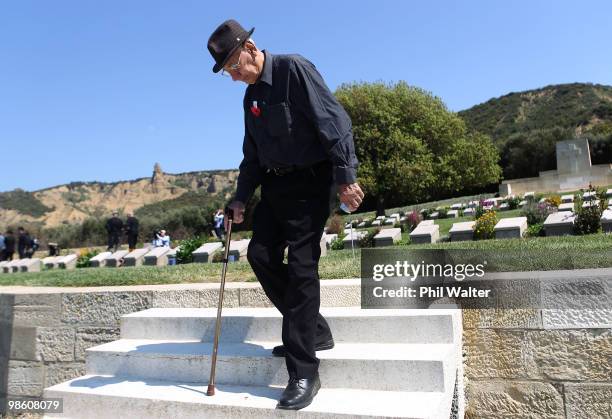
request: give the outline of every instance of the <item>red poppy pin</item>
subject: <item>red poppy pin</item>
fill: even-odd
[[[257,107],[257,101],[253,101],[253,104],[250,109],[252,113],[255,117],[259,117],[261,113],[261,109]]]

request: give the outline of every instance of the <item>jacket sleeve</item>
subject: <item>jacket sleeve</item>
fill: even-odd
[[[293,61],[292,70],[292,82],[289,88],[296,89],[299,105],[303,107],[307,117],[315,126],[321,142],[331,161],[334,166],[336,182],[338,184],[355,183],[358,161],[355,155],[351,121],[347,113],[326,85],[322,77],[313,64],[303,57],[297,55]]]
[[[246,122],[247,115],[245,111],[245,133],[243,143],[243,159],[239,167],[239,174],[237,182],[237,189],[235,199],[240,202],[246,205],[257,187],[261,184],[261,179],[263,172],[258,158],[256,145],[253,138],[250,134]]]

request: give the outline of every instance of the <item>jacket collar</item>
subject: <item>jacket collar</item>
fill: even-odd
[[[264,54],[264,63],[261,75],[260,76],[258,82],[263,82],[271,86],[272,86],[272,69],[273,65],[274,55],[270,53],[265,50],[261,50]]]

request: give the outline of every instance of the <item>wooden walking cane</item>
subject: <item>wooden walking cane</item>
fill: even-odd
[[[227,206],[224,211],[228,219],[228,225],[224,255],[221,281],[217,314],[214,340],[209,383],[207,391],[207,396],[213,396],[215,393],[215,386],[214,382],[215,378],[215,371],[221,323],[221,317],[226,275],[228,260],[233,218],[233,210]]]

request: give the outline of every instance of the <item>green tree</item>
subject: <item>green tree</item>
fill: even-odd
[[[498,181],[501,170],[497,164],[498,155],[489,138],[483,135],[468,133],[464,122],[456,114],[449,111],[441,100],[418,88],[408,86],[405,82],[390,85],[379,83],[359,83],[342,85],[335,94],[351,118],[357,156],[360,162],[358,178],[366,194],[364,209],[375,207],[378,214],[382,214],[387,206],[404,205],[444,197],[465,189],[484,186]]]

